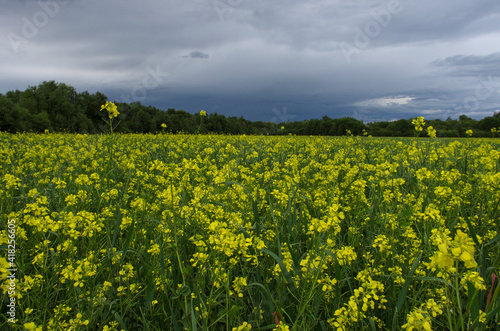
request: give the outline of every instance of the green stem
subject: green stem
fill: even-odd
[[[181,274],[183,281],[183,285],[184,287],[186,283],[185,279],[184,272],[179,254],[178,250],[177,233],[175,237],[176,249],[176,255],[178,260],[179,266],[180,272],[181,270]],[[186,318],[188,317],[187,296],[184,296],[185,311],[186,317]]]
[[[449,299],[448,286],[446,286],[446,309],[448,322],[449,326],[449,330],[453,330],[452,320],[450,312]]]
[[[458,279],[458,275],[455,275],[455,291],[457,299],[458,313],[459,311],[460,320],[461,330],[464,331],[464,324],[462,310],[460,298],[459,287]],[[455,266],[458,272],[458,261],[456,261]]]

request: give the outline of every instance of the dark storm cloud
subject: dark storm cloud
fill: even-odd
[[[499,77],[500,2],[491,0],[475,2],[463,0],[446,1],[374,0],[347,1],[327,0],[304,1],[294,0],[235,0],[141,1],[25,0],[21,1],[0,1],[0,69],[2,73],[0,92],[24,88],[51,79],[72,85],[78,90],[101,91],[113,100],[138,101],[165,109],[173,108],[196,112],[201,109],[256,120],[299,120],[327,115],[331,117],[353,116],[366,121],[420,116],[445,118],[465,113],[477,118],[500,108],[499,89],[495,84]]]
[[[500,52],[486,55],[457,55],[443,59],[436,60],[432,64],[442,69],[447,74],[455,76],[470,76],[477,77],[487,75],[491,75],[500,76]]]

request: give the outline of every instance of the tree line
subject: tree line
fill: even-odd
[[[356,135],[368,134],[374,136],[414,136],[414,127],[411,123],[412,119],[403,119],[395,121],[384,121],[365,124],[361,121],[350,117],[332,119],[327,116],[317,119],[280,123],[247,120],[242,117],[227,117],[221,114],[212,113],[205,116],[171,108],[165,111],[154,107],[135,103],[117,103],[119,114],[114,132],[131,133],[152,133],[165,132],[194,134],[195,133],[242,134],[260,134],[279,135],[284,134],[307,135],[326,135],[337,136],[349,134]],[[0,130],[10,132],[44,132],[48,130],[52,132],[97,133],[109,132],[109,127],[106,123],[107,112],[100,110],[102,105],[106,103],[107,97],[99,92],[92,94],[86,91],[79,93],[71,86],[53,81],[45,81],[36,86],[30,86],[24,91],[9,91],[4,95],[0,93]],[[445,120],[426,120],[426,125],[434,127],[438,137],[466,137],[466,130],[474,130],[474,136],[492,137],[492,128],[500,129],[500,112],[478,121],[463,115],[456,120],[449,118]]]

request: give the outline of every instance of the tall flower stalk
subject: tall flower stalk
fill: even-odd
[[[432,138],[436,138],[436,130],[432,127],[434,126],[429,126],[426,130],[429,137]]]
[[[112,102],[107,101],[103,106],[102,104],[100,111],[105,110],[109,113],[108,114],[109,120],[104,119],[104,121],[108,124],[110,128],[110,132],[113,133],[113,129],[117,127],[118,126],[120,122],[119,122],[113,127],[113,119],[117,117],[120,114],[117,109],[117,106]]]
[[[200,114],[200,124],[197,131],[198,133],[198,135],[201,131],[201,130],[203,123],[203,117],[206,117],[207,115],[205,111],[203,110],[201,110],[199,114]]]
[[[425,124],[424,117],[417,117],[417,118],[412,120],[412,124],[414,125],[415,129],[415,133],[417,137],[419,136],[421,131],[423,131]]]

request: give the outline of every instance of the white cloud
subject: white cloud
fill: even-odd
[[[407,104],[412,100],[414,99],[414,97],[404,96],[396,96],[394,97],[385,97],[367,100],[354,103],[357,106],[362,107],[379,106],[386,107],[393,106],[397,106]]]

